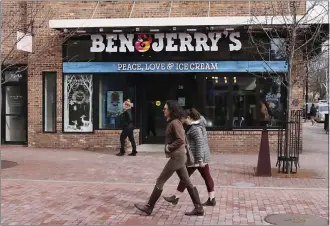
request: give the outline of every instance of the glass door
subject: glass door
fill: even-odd
[[[3,101],[4,110],[3,124],[4,138],[3,136],[4,143],[27,143],[27,98],[26,87],[19,85],[7,85],[3,87]]]

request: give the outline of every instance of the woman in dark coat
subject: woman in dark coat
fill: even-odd
[[[167,101],[164,107],[163,111],[168,123],[166,128],[165,135],[165,154],[169,159],[163,170],[157,180],[155,186],[147,204],[135,204],[135,207],[148,215],[152,214],[153,209],[163,190],[163,187],[167,180],[176,172],[179,177],[181,181],[187,189],[190,196],[195,207],[192,211],[184,214],[190,216],[194,215],[199,216],[204,216],[204,211],[196,187],[191,183],[186,166],[187,157],[186,153],[185,144],[185,134],[183,126],[181,122],[183,114],[182,108],[178,105],[177,101]]]
[[[121,145],[120,152],[115,155],[119,156],[123,156],[125,153],[125,141],[127,137],[131,143],[132,149],[132,153],[128,154],[131,156],[136,156],[137,153],[135,140],[134,137],[134,132],[133,134],[134,128],[133,123],[131,110],[132,104],[130,100],[128,98],[123,104],[123,108],[124,112],[120,115],[120,120],[123,127],[120,137],[120,141]]]

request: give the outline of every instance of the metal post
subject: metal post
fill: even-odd
[[[2,110],[2,51],[1,46],[3,45],[0,45],[0,60],[1,58],[0,65],[0,147],[2,144],[2,121],[3,117]],[[2,5],[0,1],[0,23],[2,23]],[[1,36],[2,38],[2,29],[0,29],[0,43],[2,43]]]
[[[329,102],[329,88],[328,73],[328,67],[325,71],[326,75],[326,88],[325,86],[326,90],[326,98],[328,104]]]

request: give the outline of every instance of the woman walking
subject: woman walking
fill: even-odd
[[[182,123],[187,125],[185,132],[188,142],[191,151],[194,156],[195,164],[187,167],[188,173],[190,177],[197,169],[199,171],[205,182],[208,191],[209,197],[207,201],[202,205],[207,206],[215,206],[216,202],[215,199],[214,182],[210,173],[209,165],[211,157],[208,141],[206,129],[206,121],[204,117],[200,115],[200,113],[194,108],[186,110],[186,116]],[[177,204],[179,199],[181,195],[185,189],[185,184],[180,181],[175,194],[169,197],[164,197],[165,200],[175,205]]]
[[[137,152],[136,145],[134,137],[134,132],[133,134],[134,129],[131,110],[133,104],[131,103],[130,99],[127,99],[123,104],[123,112],[120,116],[121,123],[123,126],[122,133],[121,131],[120,137],[120,141],[121,145],[120,152],[115,155],[119,156],[123,156],[125,153],[125,141],[127,137],[131,143],[132,148],[132,152],[128,155],[131,156],[136,156]]]
[[[195,207],[191,212],[184,213],[189,216],[195,215],[200,216],[204,215],[204,211],[196,187],[191,183],[186,166],[185,166],[187,159],[186,151],[185,146],[185,135],[183,127],[181,120],[183,115],[183,111],[176,101],[167,101],[164,107],[163,111],[168,123],[166,128],[165,135],[165,154],[169,159],[157,180],[155,186],[147,204],[135,204],[135,207],[148,215],[152,214],[153,209],[163,190],[163,187],[167,180],[176,172],[182,182],[187,189],[190,196]]]

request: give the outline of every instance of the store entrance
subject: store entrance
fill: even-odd
[[[27,82],[26,80],[27,76],[25,71],[18,73],[15,71],[6,71],[2,76],[2,82],[3,80],[2,89],[2,109],[3,109],[1,117],[2,123],[1,122],[2,128],[1,127],[2,132],[1,143],[8,144],[27,144]]]
[[[141,133],[142,139],[141,138],[142,143],[153,144],[161,144],[164,142],[164,138],[166,125],[166,120],[163,114],[163,110],[166,100],[178,100],[184,108],[189,107],[193,104],[195,98],[197,87],[195,76],[191,73],[185,74],[143,74],[140,78],[140,94],[142,103],[141,107],[142,119]]]

